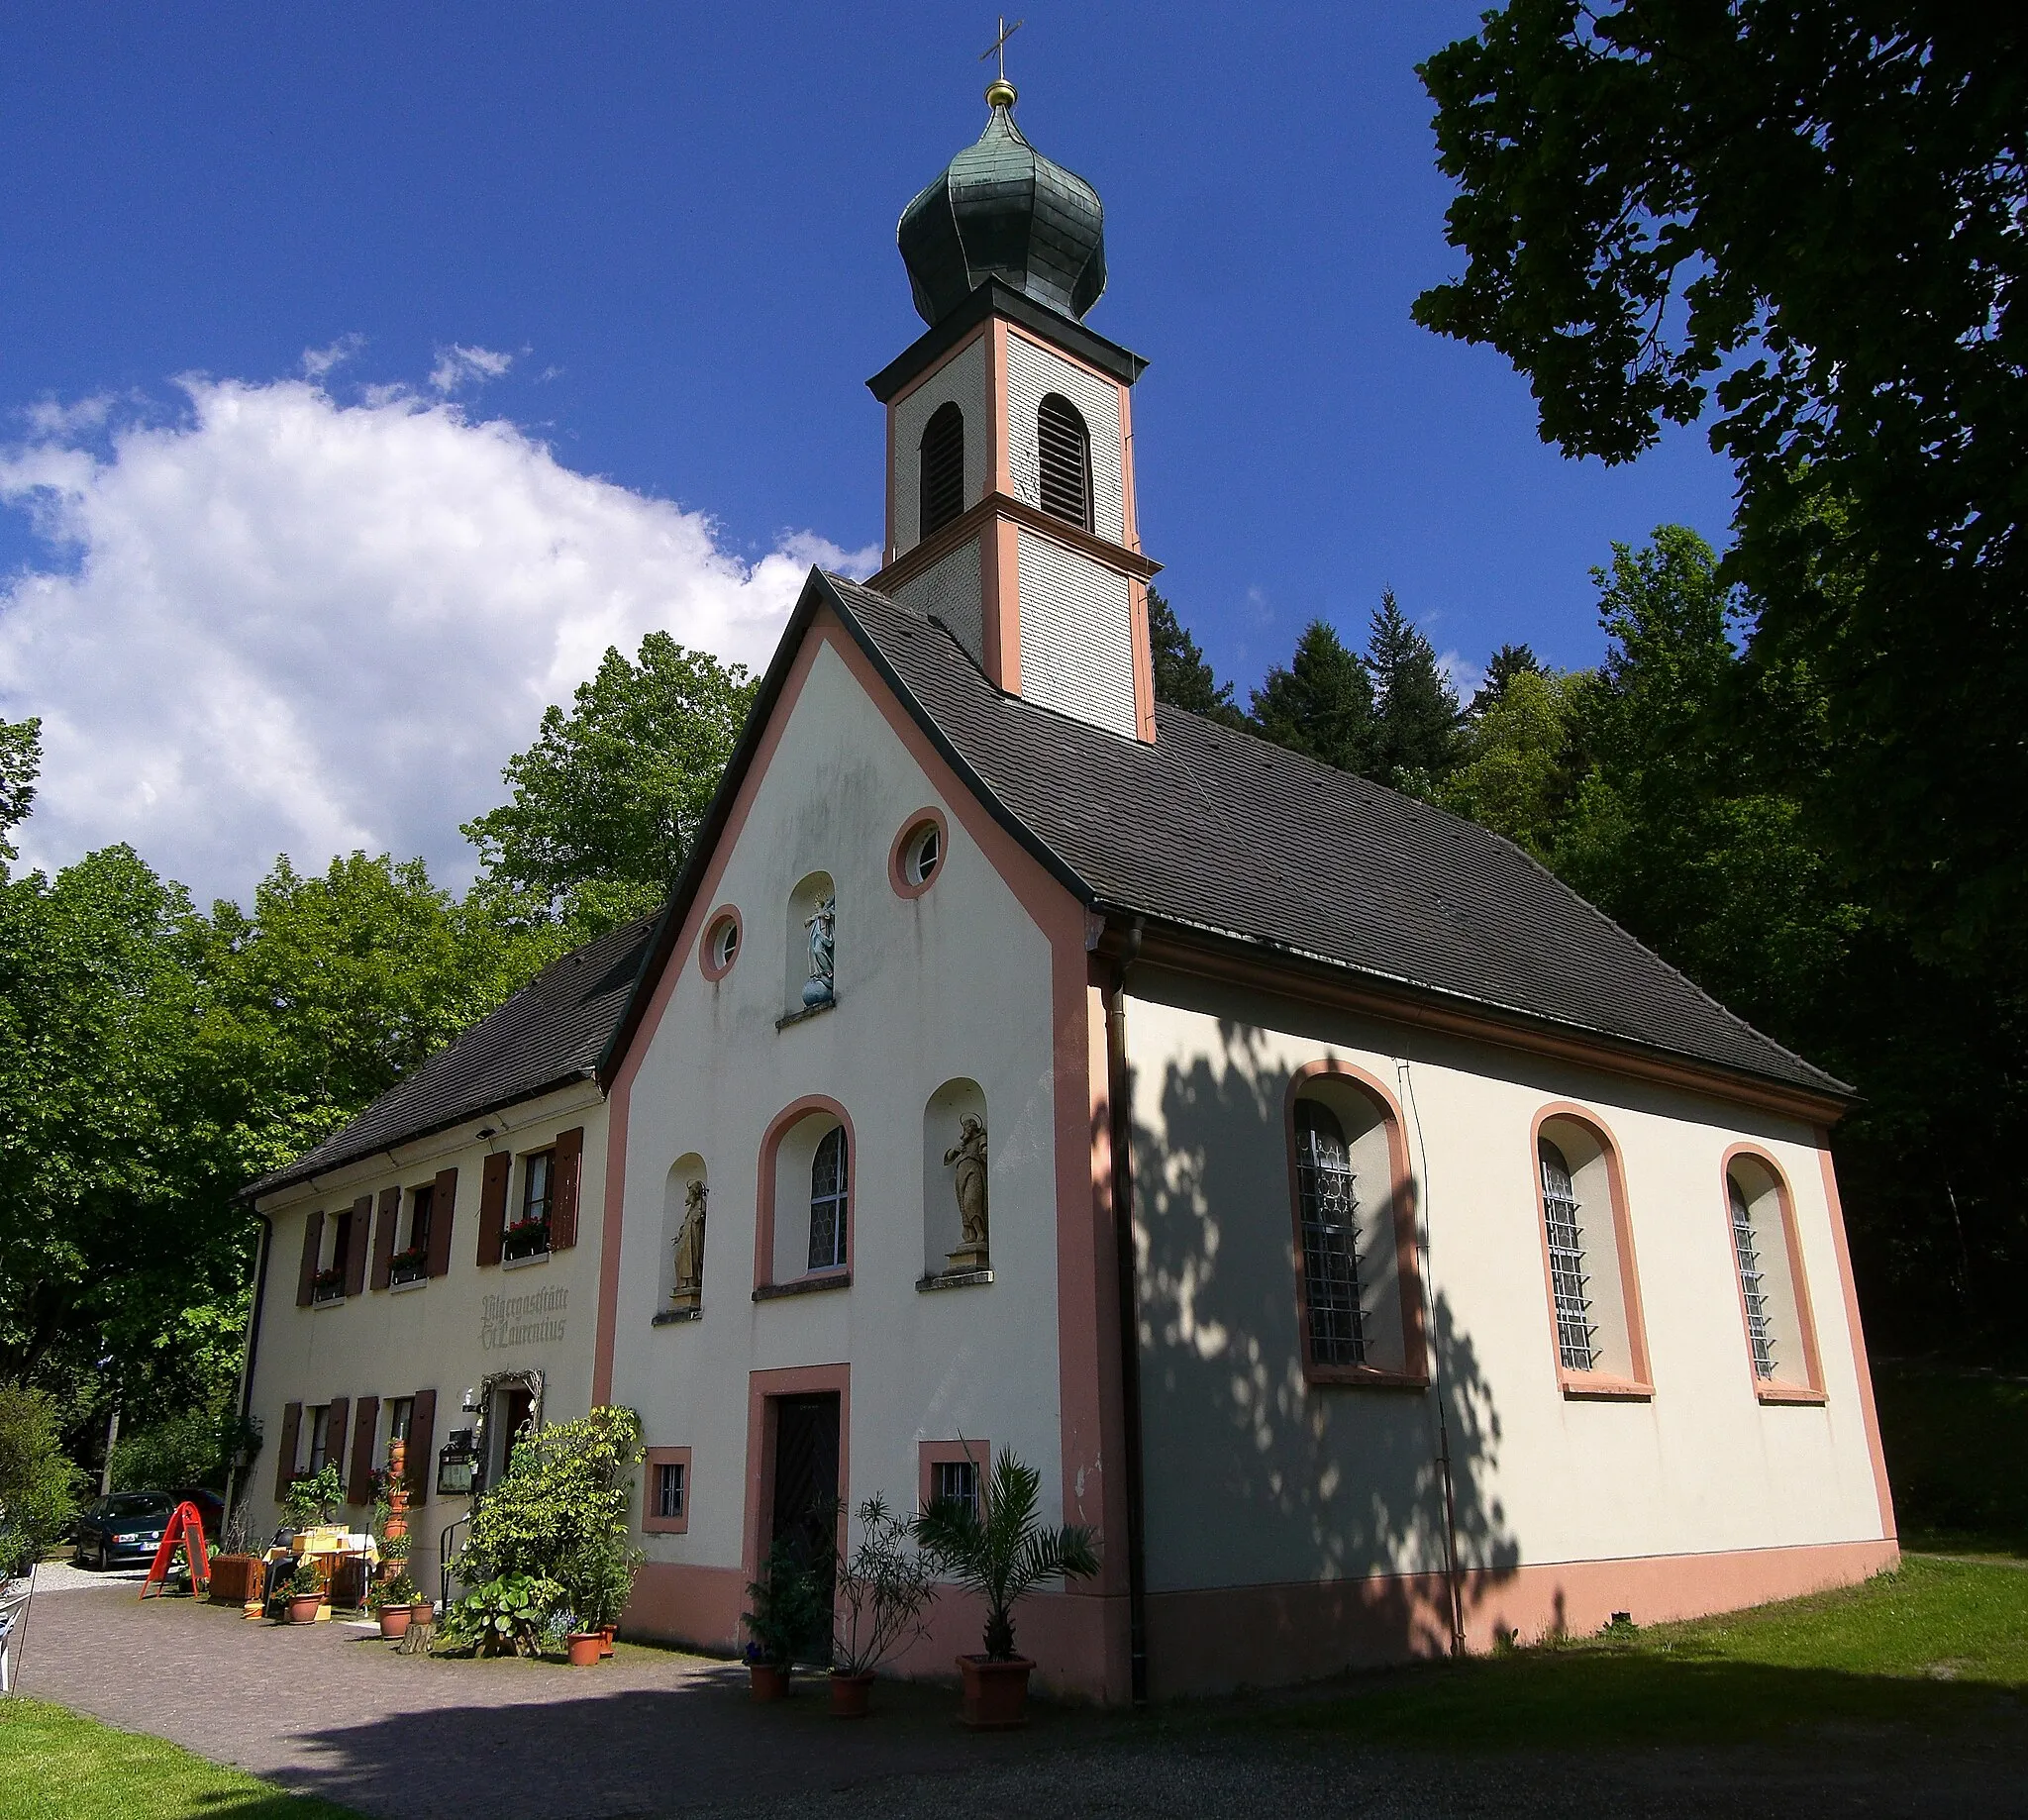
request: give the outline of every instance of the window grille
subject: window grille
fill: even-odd
[[[964,490],[964,430],[963,413],[957,403],[947,402],[934,411],[922,434],[919,449],[919,538],[924,538],[963,514]]]
[[[1061,394],[1049,393],[1040,401],[1038,421],[1041,506],[1045,512],[1088,531],[1092,525],[1089,443],[1085,422],[1073,404]]]
[[[1553,1288],[1562,1362],[1567,1368],[1589,1371],[1596,1364],[1595,1328],[1588,1320],[1587,1282],[1584,1270],[1582,1233],[1569,1165],[1560,1148],[1547,1140],[1539,1142],[1539,1155]]]
[[[936,1462],[932,1468],[932,1502],[962,1504],[970,1510],[975,1520],[980,1517],[979,1500],[979,1470],[976,1463],[968,1459],[955,1462]]]
[[[1729,1175],[1727,1179],[1734,1243],[1741,1282],[1754,1368],[1757,1379],[1772,1379],[1774,1374],[1774,1354],[1764,1283],[1750,1209],[1744,1193],[1737,1179]]]
[[[657,1478],[658,1518],[667,1520],[680,1520],[684,1515],[685,1469],[682,1463],[665,1463],[656,1466]]]
[[[819,1143],[813,1161],[808,1264],[811,1270],[843,1266],[847,1256],[847,1157],[844,1127],[835,1127]]]
[[[1362,1365],[1366,1362],[1359,1258],[1355,1178],[1342,1126],[1330,1109],[1317,1101],[1299,1100],[1296,1107],[1297,1176],[1302,1235],[1305,1300],[1311,1363],[1332,1365]]]

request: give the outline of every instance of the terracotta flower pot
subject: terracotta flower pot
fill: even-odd
[[[868,1715],[870,1695],[875,1676],[871,1671],[850,1674],[834,1671],[830,1676],[831,1710],[834,1717],[849,1719],[862,1718]]]
[[[435,1606],[433,1601],[428,1599],[418,1599],[409,1607],[413,1623],[425,1623],[435,1616]]]
[[[773,1701],[786,1698],[789,1686],[789,1671],[786,1668],[762,1663],[750,1663],[751,1696],[755,1701]]]
[[[602,1638],[598,1630],[571,1634],[568,1639],[568,1660],[571,1667],[596,1667],[602,1656]]]
[[[599,1628],[601,1658],[611,1658],[615,1653],[616,1625],[606,1625]]]
[[[322,1594],[292,1595],[287,1602],[288,1621],[293,1624],[310,1624],[315,1622],[323,1601]]]
[[[381,1637],[392,1640],[402,1638],[408,1630],[413,1615],[411,1607],[406,1604],[394,1605],[383,1605],[378,1612],[379,1629]]]
[[[1028,1682],[1035,1664],[1031,1659],[1016,1658],[998,1662],[980,1654],[958,1658],[963,1684],[963,1721],[972,1729],[1009,1729],[1026,1725]]]

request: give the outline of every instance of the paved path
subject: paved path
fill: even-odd
[[[1812,1740],[1778,1750],[1654,1751],[1581,1756],[1403,1754],[1265,1736],[1225,1724],[1230,1708],[1170,1709],[1151,1718],[1045,1709],[1025,1734],[974,1737],[955,1725],[952,1689],[881,1684],[873,1720],[849,1726],[829,1719],[820,1687],[779,1707],[753,1706],[743,1668],[673,1653],[627,1646],[597,1669],[399,1657],[366,1626],[246,1624],[236,1610],[171,1599],[138,1604],[135,1587],[80,1574],[50,1581],[34,1602],[21,1690],[182,1744],[203,1755],[388,1820],[542,1820],[656,1814],[806,1820],[813,1814],[918,1820],[1006,1815],[1270,1817],[1563,1813],[1691,1815],[1737,1820],[1740,1814],[2028,1814],[2028,1765],[2013,1742],[1955,1744],[1948,1753],[1863,1735]]]

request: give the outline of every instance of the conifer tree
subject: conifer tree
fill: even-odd
[[[1218,682],[1214,670],[1189,633],[1180,623],[1166,597],[1150,586],[1147,597],[1156,699],[1233,726],[1244,726],[1244,717],[1233,701],[1233,684]]]
[[[1364,663],[1322,619],[1313,621],[1300,637],[1290,666],[1272,668],[1251,698],[1253,725],[1264,737],[1336,767],[1371,775],[1376,733],[1372,687]]]
[[[1455,692],[1440,668],[1433,648],[1401,611],[1392,590],[1386,589],[1371,620],[1365,663],[1371,679],[1375,723],[1371,776],[1396,787],[1415,787],[1443,777],[1455,762],[1460,710]]]
[[[1543,666],[1528,644],[1503,643],[1489,657],[1483,679],[1466,710],[1468,717],[1476,720],[1504,702],[1508,685],[1519,675],[1543,675]]]

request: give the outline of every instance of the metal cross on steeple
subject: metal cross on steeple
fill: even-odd
[[[999,19],[999,34],[993,45],[980,54],[979,60],[985,60],[998,55],[998,79],[1004,83],[1006,79],[1004,51],[1006,42],[1026,21],[1018,19],[1010,28],[1002,15]]]

